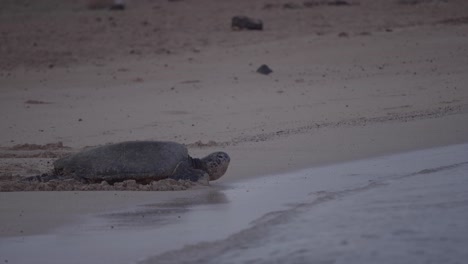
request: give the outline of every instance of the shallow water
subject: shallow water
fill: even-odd
[[[140,261],[147,263],[257,263],[308,262],[333,263],[391,262],[395,259],[409,263],[423,259],[454,262],[466,256],[460,249],[468,245],[468,225],[464,220],[468,218],[468,144],[464,144],[304,170],[293,173],[261,177],[239,182],[228,182],[206,189],[186,192],[181,196],[135,207],[122,208],[122,210],[88,215],[81,221],[62,227],[46,235],[0,238],[0,262],[8,259],[8,263],[134,263]],[[452,255],[440,254],[446,249]]]

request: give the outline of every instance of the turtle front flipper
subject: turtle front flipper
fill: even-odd
[[[170,179],[179,180],[189,180],[195,182],[205,183],[208,184],[209,176],[205,171],[197,169],[195,169],[185,166],[180,166],[174,173],[174,174],[169,177]]]

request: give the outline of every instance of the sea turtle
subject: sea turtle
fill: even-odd
[[[85,183],[98,183],[104,181],[110,183],[119,182],[127,180],[134,180],[139,183],[149,183],[152,181],[168,178],[177,180],[181,179],[195,181],[208,178],[208,180],[213,181],[219,179],[226,171],[230,161],[230,157],[225,152],[214,152],[201,159],[189,157],[187,148],[184,145],[173,142],[151,141],[129,141],[101,146],[85,150],[57,160],[54,163],[54,170],[50,175],[46,175],[30,177],[29,180],[48,181],[54,179],[68,179],[72,178]]]

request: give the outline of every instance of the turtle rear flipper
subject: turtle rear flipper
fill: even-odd
[[[21,179],[21,181],[26,182],[47,182],[51,180],[54,180],[59,179],[60,176],[58,175],[44,173],[44,174],[39,175],[31,176]]]
[[[78,181],[78,182],[87,183],[86,179],[79,177],[74,177],[67,175],[52,174],[44,173],[46,174],[31,176],[21,179],[22,182],[48,182],[54,180],[70,180],[72,179]]]

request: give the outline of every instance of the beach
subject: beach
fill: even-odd
[[[88,147],[124,141],[145,140],[174,141],[186,145],[192,157],[201,157],[218,150],[230,153],[231,163],[225,176],[207,186],[196,186],[183,191],[132,192],[128,191],[0,192],[0,261],[15,263],[373,263],[463,263],[468,229],[462,219],[466,219],[468,143],[468,5],[463,1],[351,1],[341,7],[332,1],[160,1],[130,1],[124,11],[90,10],[83,1],[48,1],[5,1],[0,17],[1,46],[0,51],[0,178],[34,176],[50,171],[54,160]],[[231,16],[247,15],[264,20],[264,31],[233,31],[230,27]],[[255,71],[264,63],[274,71],[266,76]]]

